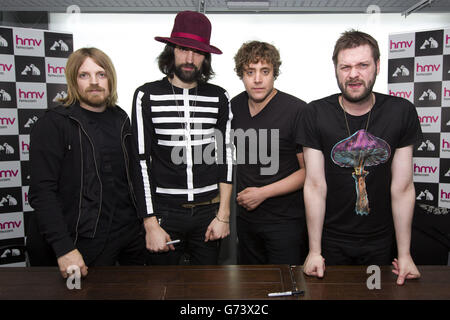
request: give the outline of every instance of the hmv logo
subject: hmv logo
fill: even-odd
[[[439,116],[418,116],[419,120],[421,124],[436,123],[438,122],[439,118]]]
[[[6,117],[8,118],[0,118],[0,125],[4,126],[5,125],[13,125],[15,122],[16,118],[12,118]]]
[[[450,149],[450,142],[449,142],[444,139],[442,139],[442,148],[445,149]]]
[[[40,38],[39,40],[32,38],[22,38],[17,35],[16,34],[16,38],[15,38],[17,47],[18,46],[37,47],[41,45],[42,41]]]
[[[20,88],[18,92],[19,96],[19,99],[42,99],[44,96],[44,92],[30,91],[25,91],[21,89]]]
[[[443,92],[444,96],[445,97],[449,97],[450,99],[450,89],[449,89],[445,87],[444,88],[444,94]]]
[[[395,91],[389,90],[389,94],[392,96],[400,97],[402,98],[409,99],[411,97],[412,93],[412,91]]]
[[[27,152],[29,151],[29,144],[28,144],[23,141],[22,141],[21,145],[22,151]]]
[[[436,65],[435,64],[425,65],[420,65],[418,62],[416,65],[416,72],[419,73],[423,73],[428,72],[426,73],[435,72],[439,71],[439,70],[441,66],[440,64]]]
[[[65,67],[51,66],[53,65],[48,64],[47,66],[47,70],[49,74],[64,74],[65,72]]]
[[[5,64],[1,63],[0,66],[0,73],[1,71],[6,72],[10,72],[12,68],[12,64]]]
[[[17,169],[13,170],[0,170],[0,178],[6,178],[17,177],[19,170]]]
[[[440,198],[442,199],[449,200],[450,198],[450,192],[445,192],[445,191],[441,189],[440,192]]]
[[[18,220],[20,221],[10,221],[2,223],[0,223],[0,230],[2,230],[18,228],[21,226],[22,222],[22,221]]]
[[[408,41],[401,41],[395,42],[391,40],[390,41],[390,50],[394,50],[401,49],[411,48],[413,41],[414,40]]]
[[[436,173],[437,169],[437,167],[427,166],[420,166],[416,164],[414,164],[414,173],[417,174],[417,173],[422,174],[427,174]]]

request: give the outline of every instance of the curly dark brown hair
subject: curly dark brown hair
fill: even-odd
[[[245,68],[252,64],[260,62],[258,61],[263,61],[273,66],[274,78],[276,79],[280,72],[279,68],[281,64],[280,55],[278,50],[274,46],[270,44],[265,42],[255,41],[250,41],[243,44],[240,48],[236,54],[234,58],[235,64],[235,71],[239,78],[242,79]]]

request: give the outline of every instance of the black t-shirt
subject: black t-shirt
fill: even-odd
[[[382,94],[375,93],[376,102],[371,111],[367,132],[365,132],[369,113],[361,116],[353,116],[346,113],[351,136],[349,136],[343,110],[340,106],[338,100],[339,95],[335,94],[325,98],[311,102],[308,106],[303,119],[303,126],[302,145],[322,151],[324,155],[327,188],[326,209],[323,234],[337,237],[358,238],[383,237],[393,233],[393,225],[390,188],[391,182],[391,165],[396,149],[412,145],[421,137],[421,130],[415,106],[407,100]],[[357,194],[363,195],[366,190],[369,210],[362,210],[357,204]],[[363,170],[358,174],[354,168],[355,164]]]
[[[306,106],[305,102],[293,96],[279,91],[264,108],[256,115],[252,117],[249,110],[248,101],[248,94],[244,91],[231,100],[233,116],[232,127],[234,131],[237,163],[236,169],[237,193],[248,187],[261,187],[283,179],[299,169],[297,154],[302,152],[300,144],[300,119],[302,111]],[[276,223],[286,220],[304,218],[304,206],[302,189],[288,194],[267,199],[254,210],[249,211],[238,205],[238,215],[248,221],[258,223]],[[256,137],[256,142],[248,138],[244,138],[236,131],[240,129],[248,135]]]
[[[90,111],[83,109],[86,121],[86,129],[94,145],[97,163],[98,168],[102,185],[102,208],[96,234],[96,238],[104,238],[109,234],[118,231],[125,226],[137,220],[135,209],[131,201],[129,187],[126,174],[125,160],[121,143],[121,130],[122,120],[109,107],[103,112],[99,113]]]

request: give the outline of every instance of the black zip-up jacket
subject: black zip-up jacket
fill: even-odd
[[[45,114],[33,127],[30,138],[31,181],[29,192],[30,205],[34,208],[40,232],[44,238],[52,247],[57,257],[61,256],[75,249],[78,237],[95,238],[97,228],[102,209],[102,185],[99,172],[99,166],[94,155],[98,152],[86,130],[81,106],[77,103],[68,107],[60,106],[48,110]],[[127,170],[127,179],[132,200],[137,212],[137,218],[146,215],[139,210],[143,210],[143,195],[136,194],[135,189],[138,193],[143,187],[135,184],[143,183],[139,167],[137,152],[131,137],[130,121],[128,115],[120,107],[116,106],[112,108],[117,115],[121,130],[121,142]],[[95,201],[96,206],[85,206],[83,202],[83,195],[89,195],[89,199]]]

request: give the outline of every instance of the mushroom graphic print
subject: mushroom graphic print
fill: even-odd
[[[355,171],[351,174],[355,180],[356,190],[357,196],[355,208],[355,212],[359,215],[368,215],[370,210],[368,197],[366,189],[365,177],[370,173],[364,170],[364,167],[371,166],[375,166],[385,162],[389,159],[391,152],[389,144],[385,141],[372,135],[362,128],[349,137],[335,144],[331,152],[331,157],[334,163],[342,167],[353,167]]]

